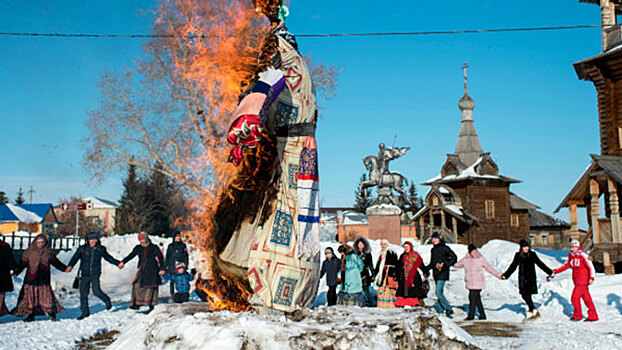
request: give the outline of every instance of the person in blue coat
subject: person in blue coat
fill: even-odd
[[[171,275],[171,282],[174,286],[174,292],[172,296],[173,303],[183,303],[188,301],[189,299],[190,283],[192,282],[193,276],[186,271],[186,265],[182,262],[177,262],[175,266],[175,271]]]
[[[87,237],[87,243],[79,247],[69,262],[66,272],[70,272],[79,260],[80,262],[79,280],[80,302],[81,315],[77,319],[81,320],[89,316],[90,312],[88,303],[89,289],[92,289],[94,295],[103,301],[107,310],[112,309],[112,304],[110,299],[101,289],[100,284],[100,280],[102,265],[102,258],[121,269],[122,267],[121,262],[112,257],[104,246],[100,244],[99,235],[95,232],[90,232]]]
[[[365,298],[363,292],[363,284],[362,282],[361,273],[365,267],[364,263],[351,247],[346,245],[342,245],[338,249],[341,255],[341,266],[340,277],[341,287],[337,298],[337,302],[339,305],[364,306],[365,302]]]

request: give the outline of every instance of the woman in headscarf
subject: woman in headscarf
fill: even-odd
[[[155,245],[151,241],[147,233],[141,232],[138,236],[140,244],[134,247],[131,253],[123,259],[121,268],[128,262],[137,256],[139,257],[138,264],[138,269],[134,277],[132,284],[132,295],[130,305],[130,309],[138,310],[141,306],[145,305],[149,306],[149,312],[151,312],[157,303],[158,299],[159,286],[161,282],[160,276],[165,273],[164,266],[165,261],[161,250]]]
[[[398,261],[398,266],[397,270],[398,278],[398,288],[396,296],[395,306],[400,307],[409,306],[413,307],[419,305],[419,299],[423,299],[422,290],[422,280],[418,270],[422,265],[422,259],[420,255],[413,250],[413,244],[410,242],[404,242],[404,251]]]
[[[25,321],[28,322],[34,321],[36,315],[45,315],[55,322],[56,314],[64,311],[64,309],[56,297],[50,285],[51,279],[51,265],[59,270],[64,272],[68,267],[58,260],[54,252],[49,245],[48,239],[42,234],[39,234],[34,241],[23,254],[20,262],[14,272],[15,278],[26,268],[26,272],[16,308],[11,313],[16,316],[27,316]]]
[[[10,245],[0,240],[0,316],[7,315],[9,311],[6,306],[5,301],[5,292],[13,292],[13,283],[11,275],[11,270],[15,270],[17,265],[15,261],[13,250],[12,250]]]
[[[340,270],[341,285],[337,300],[338,305],[364,306],[365,300],[362,283],[361,274],[364,268],[364,263],[351,247],[344,244],[337,249],[341,255],[341,272]]]
[[[396,253],[393,249],[389,247],[389,243],[385,238],[380,241],[381,250],[374,271],[376,278],[376,285],[379,287],[378,292],[378,307],[394,307],[395,295],[395,287],[397,279],[397,272],[398,258]],[[385,291],[387,298],[382,298],[381,291]],[[388,288],[392,289],[387,291]]]

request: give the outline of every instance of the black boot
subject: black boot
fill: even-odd
[[[57,321],[56,313],[50,313],[49,316],[51,321]]]
[[[110,302],[108,305],[107,303],[105,307],[106,309],[107,310],[113,309],[112,308],[113,306]]]
[[[154,306],[152,305],[150,305],[147,312],[145,313],[147,314],[151,313],[154,309]]]
[[[24,320],[24,322],[33,322],[35,320],[35,316],[34,313],[31,313],[31,314],[27,316]]]
[[[82,320],[90,316],[87,312],[87,314],[82,313],[84,314],[82,314],[76,319],[78,320]]]
[[[128,307],[133,310],[139,310],[140,308],[140,306],[133,304]]]

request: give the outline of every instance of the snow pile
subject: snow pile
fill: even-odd
[[[324,307],[313,310],[304,310],[290,318],[276,312],[259,313],[255,312],[232,313],[227,311],[215,312],[206,312],[205,304],[191,303],[183,305],[159,305],[152,314],[123,332],[109,350],[139,349],[254,349],[415,349],[477,349],[472,338],[453,323],[443,322],[434,313],[420,309],[364,309],[356,307]]]

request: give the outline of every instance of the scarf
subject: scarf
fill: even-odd
[[[27,272],[30,279],[34,278],[37,274],[40,265],[44,267],[42,268],[49,270],[50,268],[50,264],[54,256],[54,252],[52,250],[49,246],[49,242],[43,234],[40,234],[35,237],[35,239],[22,255],[22,261],[24,261],[27,266]],[[45,246],[39,250],[36,243],[39,239],[43,239],[45,242]]]
[[[418,254],[412,250],[408,253],[403,253],[405,254],[402,258],[402,263],[404,267],[404,278],[406,282],[406,285],[409,289],[413,285],[414,277],[417,272],[414,266],[418,259]]]
[[[381,279],[383,278],[383,273],[385,266],[387,251],[388,253],[389,249],[387,246],[387,249],[381,251],[380,254],[379,258],[380,260],[380,264],[376,280],[377,285],[380,286],[385,282]]]

